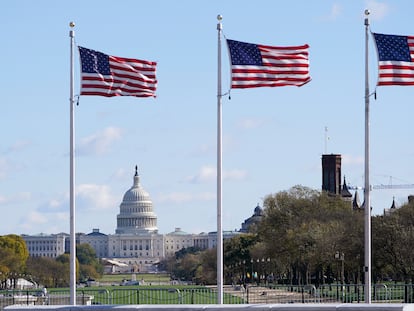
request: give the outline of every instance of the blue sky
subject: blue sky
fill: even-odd
[[[196,233],[216,230],[217,54],[217,14],[223,15],[223,33],[228,39],[271,45],[310,45],[310,71],[313,81],[302,87],[260,88],[231,91],[231,100],[223,97],[223,230],[239,229],[243,220],[252,215],[254,207],[267,195],[301,185],[320,190],[322,181],[321,157],[324,152],[342,154],[342,172],[350,184],[362,187],[364,180],[364,71],[365,42],[364,10],[369,7],[372,32],[414,35],[414,26],[410,26],[413,1],[276,1],[272,0],[251,2],[243,1],[118,1],[28,1],[18,0],[2,2],[0,12],[3,46],[1,50],[2,96],[0,163],[0,206],[2,213],[1,234],[28,234],[69,232],[69,83],[70,55],[69,22],[74,20],[76,44],[112,55],[157,61],[158,90],[156,98],[150,98],[82,96],[75,109],[76,159],[76,231],[88,233],[97,228],[108,235],[115,232],[116,218],[123,195],[132,185],[135,164],[139,167],[142,185],[151,195],[160,233],[168,233],[179,227],[188,232]],[[414,150],[411,142],[414,87],[379,87],[376,100],[371,99],[371,166],[371,184],[414,184]],[[391,205],[394,196],[398,206],[405,202],[414,189],[373,190],[371,197],[374,214],[380,214]],[[370,88],[374,90],[377,77],[376,53],[371,37],[369,45]],[[229,87],[229,63],[225,45],[222,49],[223,92]],[[79,57],[75,56],[75,94],[79,93]]]

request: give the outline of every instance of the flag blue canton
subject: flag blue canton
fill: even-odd
[[[406,36],[380,34],[374,33],[374,35],[376,42],[378,51],[378,55],[379,61],[400,61],[411,62],[411,58],[407,38]]]
[[[259,49],[256,44],[242,42],[231,40],[227,40],[229,48],[231,59],[232,65],[251,65],[262,66],[262,57]]]
[[[79,46],[80,56],[81,54],[81,60],[82,72],[91,73],[98,73],[104,75],[111,75],[109,60],[109,56],[103,53],[89,49],[84,48]]]

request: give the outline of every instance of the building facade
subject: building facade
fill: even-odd
[[[336,195],[340,195],[341,189],[341,155],[337,154],[323,154],[322,157],[322,190],[326,191],[331,194]]]
[[[76,235],[76,243],[87,243],[95,250],[97,257],[112,263],[117,263],[113,267],[112,272],[148,272],[155,271],[158,263],[163,259],[174,255],[179,250],[191,247],[202,249],[213,248],[217,246],[217,232],[193,234],[185,232],[178,227],[172,232],[165,234],[158,233],[157,222],[157,217],[153,209],[153,203],[148,192],[142,187],[136,166],[132,186],[125,192],[117,216],[117,226],[114,234],[105,234],[100,232],[98,228],[93,229],[91,233],[85,234],[81,233]],[[22,236],[28,246],[30,256],[57,257],[70,249],[69,242],[69,234],[60,234],[58,235]],[[223,231],[223,239],[229,238],[242,233],[238,231]]]
[[[263,217],[263,210],[258,203],[254,210],[254,212],[252,216],[248,218],[242,223],[240,231],[244,233],[246,233],[252,230],[254,230],[254,227],[258,225],[261,221]]]
[[[86,234],[81,234],[79,237],[79,243],[82,244],[88,244],[95,250],[96,254],[97,257],[102,258],[107,257],[108,251],[108,237],[107,235],[100,232],[99,233],[99,229],[93,229],[92,233]]]
[[[63,233],[56,234],[48,235],[42,234],[30,236],[28,235],[21,235],[25,242],[30,255],[30,256],[35,257],[44,257],[55,258],[65,253],[67,249],[67,241],[70,235]]]

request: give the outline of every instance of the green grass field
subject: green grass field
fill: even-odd
[[[170,274],[164,273],[156,274],[146,273],[138,273],[134,274],[117,274],[105,275],[101,278],[96,280],[96,286],[94,285],[77,289],[78,295],[93,295],[95,304],[184,304],[204,303],[207,304],[216,303],[217,299],[217,294],[215,290],[202,286],[171,284]],[[223,299],[228,303],[242,303],[241,299],[226,294]],[[141,285],[133,285],[119,286],[124,280],[133,280],[140,281]],[[60,291],[51,289],[51,293]]]
[[[217,292],[213,289],[200,286],[173,286],[169,285],[161,286],[140,286],[124,286],[88,287],[76,290],[78,295],[90,295],[94,297],[93,302],[95,304],[121,304],[125,305],[130,304],[213,304],[217,302]],[[225,303],[237,304],[242,303],[242,299],[225,293],[224,298]],[[55,293],[53,290],[49,293]]]
[[[139,273],[135,274],[106,274],[100,279],[95,280],[100,283],[109,284],[120,284],[124,280],[132,280],[134,277],[138,281],[144,280],[144,284],[168,284],[170,281],[170,275],[166,273],[153,274],[153,273]]]

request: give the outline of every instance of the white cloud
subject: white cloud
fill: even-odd
[[[216,167],[210,166],[203,166],[196,175],[190,176],[185,179],[187,181],[191,183],[202,183],[215,181],[217,177],[217,172]],[[224,180],[242,180],[246,179],[248,173],[244,170],[236,169],[233,170],[226,170],[222,172],[222,176]]]
[[[240,120],[237,125],[238,125],[239,128],[246,129],[252,129],[257,128],[263,125],[264,124],[264,120],[260,119],[246,118],[247,119]]]
[[[89,136],[82,138],[80,142],[76,148],[76,153],[80,155],[102,155],[108,153],[112,144],[117,141],[122,137],[122,131],[120,128],[112,127],[108,127],[108,128]]]
[[[336,20],[339,15],[341,14],[342,10],[342,8],[340,4],[336,3],[334,3],[331,8],[330,15],[329,13],[328,19],[331,20]]]
[[[48,202],[48,206],[49,206],[53,209],[58,209],[61,205],[62,207],[62,201],[60,201],[56,199],[52,199]]]
[[[186,180],[187,181],[191,183],[200,183],[214,181],[216,178],[216,168],[212,166],[204,166],[200,168],[199,172],[195,175],[187,177]]]
[[[46,213],[42,213],[37,211],[32,211],[25,215],[20,221],[19,226],[23,232],[37,230],[41,227],[41,232],[46,233],[54,233],[62,231],[63,226],[64,228],[69,221],[69,212]],[[64,226],[61,224],[65,224]]]
[[[75,207],[77,211],[94,210],[99,210],[111,208],[119,204],[119,197],[116,198],[111,194],[109,186],[105,185],[85,184],[81,184],[76,187],[75,200]],[[61,214],[59,217],[67,217],[70,208],[69,195],[68,193],[59,194],[38,206],[37,211],[40,214],[56,215]]]
[[[384,18],[389,13],[390,9],[390,7],[385,3],[374,0],[370,0],[366,1],[366,8],[370,10],[370,14],[369,18],[372,20],[380,20]]]
[[[240,170],[234,169],[236,170],[224,171],[223,175],[223,179],[228,180],[242,180],[246,179],[247,175],[247,172],[244,170]]]
[[[184,203],[194,201],[209,201],[214,200],[216,199],[216,195],[215,193],[207,192],[198,193],[178,192],[171,192],[173,193],[165,194],[161,195],[157,197],[156,201],[161,202],[182,203]]]
[[[360,156],[354,156],[346,154],[342,155],[342,164],[353,165],[360,165],[364,164],[364,157]]]
[[[40,213],[36,211],[30,211],[24,218],[24,223],[28,223],[37,225],[39,224],[43,224],[48,222],[48,220],[45,213]]]
[[[10,161],[6,158],[4,157],[0,157],[0,180],[6,178],[8,174],[11,169],[11,165]]]
[[[61,194],[56,197],[50,199],[46,202],[40,204],[37,210],[42,212],[43,213],[49,213],[47,214],[60,212],[67,211],[69,206],[69,198],[68,194]]]
[[[76,194],[77,206],[83,209],[88,210],[99,210],[103,209],[112,208],[119,202],[119,198],[115,198],[110,192],[110,188],[106,185],[87,184],[83,184],[78,186],[76,190]]]
[[[0,194],[0,204],[20,204],[25,201],[29,201],[32,197],[32,194],[29,192],[20,192],[20,193],[9,195],[11,196],[1,196]]]
[[[193,151],[191,153],[192,156],[202,156],[206,155],[211,154],[216,151],[216,146],[211,144],[210,144],[205,143],[200,145]]]
[[[131,172],[133,171],[128,171],[128,172],[124,169],[123,168],[119,168],[111,175],[110,179],[113,180],[126,180],[126,178],[130,178],[131,176]]]
[[[21,140],[19,141],[17,141],[12,145],[8,148],[7,153],[9,153],[23,150],[24,149],[31,144],[29,141]]]
[[[333,3],[328,14],[324,15],[321,19],[327,21],[333,21],[337,19],[340,15],[342,12],[342,6],[338,3]]]

